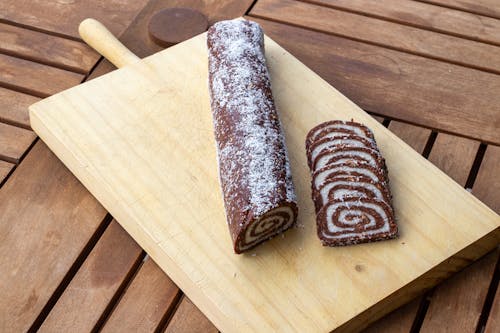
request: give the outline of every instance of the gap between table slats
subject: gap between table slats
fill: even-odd
[[[498,97],[500,106],[500,95],[492,93],[494,89],[500,89],[500,76],[412,55],[305,29],[261,19],[249,17],[262,25],[268,35],[283,46],[340,91],[364,109],[369,110],[377,114],[445,132],[470,138],[489,143],[500,144],[498,130],[495,125],[499,120],[500,110],[495,101]]]
[[[0,52],[12,56],[50,66],[83,74],[87,73],[101,56],[84,43],[39,32],[0,22]]]
[[[415,0],[424,3],[432,4],[446,8],[455,9],[475,14],[483,15],[488,17],[500,19],[500,3],[495,0]]]
[[[256,17],[328,34],[368,44],[423,57],[430,59],[462,66],[496,74],[500,74],[500,56],[496,56],[500,49],[492,45],[421,29],[401,24],[322,6],[314,5],[310,3],[287,0],[260,0],[249,14]]]
[[[489,44],[500,46],[500,38],[497,34],[500,29],[500,20],[497,19],[426,3],[417,2],[412,0],[381,0],[375,1],[353,0],[299,0],[299,1],[327,7],[365,16],[376,18],[413,27]]]

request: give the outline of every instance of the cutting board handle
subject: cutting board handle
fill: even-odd
[[[80,35],[83,40],[117,67],[119,68],[136,62],[141,59],[135,55],[122,44],[105,26],[95,19],[87,18],[81,22],[78,29]]]

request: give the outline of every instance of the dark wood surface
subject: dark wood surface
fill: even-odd
[[[148,25],[149,36],[156,44],[162,47],[169,47],[193,37],[204,32],[208,29],[208,18],[202,13],[200,11],[188,8],[169,8],[158,11],[150,19]]]
[[[214,332],[218,331],[50,151],[30,129],[27,107],[39,99],[113,70],[112,66],[79,40],[76,29],[80,20],[88,16],[99,18],[140,58],[161,50],[149,37],[147,28],[150,17],[159,10],[179,6],[197,9],[207,15],[210,24],[222,19],[246,15],[262,24],[266,33],[342,92],[373,115],[392,131],[494,210],[500,213],[500,94],[500,3],[495,0],[380,0],[345,0],[171,1],[167,0],[59,1],[0,1],[0,277],[0,332],[54,331]],[[368,332],[498,332],[500,319],[499,267],[499,251],[494,251],[430,291],[371,325]]]

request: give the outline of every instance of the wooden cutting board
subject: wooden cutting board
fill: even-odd
[[[298,197],[299,211],[298,227],[243,255],[233,254],[218,181],[215,146],[207,85],[207,54],[204,34],[128,66],[43,100],[30,107],[31,126],[77,177],[219,329],[225,332],[247,332],[293,331],[302,332],[352,331],[365,326],[481,256],[498,244],[500,220],[497,215],[272,40],[266,38],[266,53],[272,77],[273,91],[284,128]],[[356,120],[372,128],[387,163],[401,237],[397,240],[339,248],[323,248],[317,238],[304,141],[308,130],[319,123],[332,119]]]

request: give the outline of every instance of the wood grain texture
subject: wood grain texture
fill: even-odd
[[[263,27],[268,35],[273,38],[312,69],[316,71],[333,86],[363,108],[383,116],[478,139],[482,141],[500,143],[498,128],[500,121],[500,95],[493,92],[500,89],[500,76],[473,70],[349,40],[268,21],[256,19]]]
[[[85,74],[89,71],[99,58],[100,56],[84,43],[23,28],[4,23],[0,23],[0,52],[5,53],[26,59],[78,72]]]
[[[126,282],[126,278],[141,259],[142,250],[130,237],[117,222],[112,221],[90,253],[47,317],[38,332],[89,332],[94,329],[114,296],[122,285]]]
[[[36,318],[102,221],[106,213],[104,209],[48,149],[43,142],[37,142],[33,148],[2,188],[0,192],[0,253],[0,275],[2,279],[0,286],[0,331],[4,332],[11,331],[15,332],[26,331]]]
[[[167,47],[175,45],[208,30],[208,18],[202,13],[196,10],[189,8],[172,8],[163,10],[155,14],[150,21],[148,27],[150,38],[154,40],[155,43],[163,47]],[[166,27],[168,24],[168,30]]]
[[[418,297],[413,300],[372,324],[363,333],[373,333],[382,332],[387,333],[410,332],[412,326],[417,314],[422,298]],[[391,121],[388,128],[402,140],[421,155],[429,138],[431,131],[427,129],[420,127],[396,121]]]
[[[251,5],[253,0],[222,0],[218,1],[206,0],[151,0],[148,4],[137,16],[119,40],[124,44],[135,54],[142,58],[164,49],[153,42],[149,36],[148,27],[148,22],[155,13],[162,9],[177,7],[185,7],[199,10],[207,16],[210,24],[223,19],[227,19],[242,16]],[[103,75],[103,74],[115,69],[114,65],[105,60],[91,73],[90,79]]]
[[[10,172],[14,166],[14,164],[3,161],[0,160],[0,185],[5,180],[7,176]]]
[[[111,213],[219,329],[230,331],[272,330],[278,328],[304,330],[358,329],[395,308],[492,248],[498,241],[498,217],[379,123],[339,93],[270,39],[266,40],[266,52],[273,81],[273,91],[285,130],[304,229],[297,228],[259,247],[250,255],[235,256],[232,252],[219,191],[218,180],[208,94],[206,87],[207,67],[205,36],[202,35],[136,63],[36,103],[30,110],[32,126]],[[317,241],[307,165],[303,145],[307,131],[318,123],[333,118],[358,120],[372,128],[389,166],[397,216],[400,222],[401,238],[396,241],[339,249],[324,248]],[[433,238],[443,233],[448,237],[445,243]],[[473,217],[478,221],[472,225],[463,225]],[[353,303],[337,302],[348,298]]]
[[[29,120],[28,110],[28,106],[34,103],[40,99],[40,98],[18,92],[12,90],[6,89],[0,87],[0,121],[29,129],[30,129]]]
[[[218,331],[216,327],[209,321],[187,297],[183,297],[173,317],[164,331],[166,333],[217,333]]]
[[[169,307],[177,294],[172,298],[173,292],[178,290],[175,284],[167,283],[170,279],[156,267],[151,259],[145,262],[152,262],[145,267],[149,273],[150,267],[154,266],[152,276],[142,277],[140,270],[137,276],[142,278],[127,289],[122,299],[103,328],[104,331],[114,331],[119,328],[150,331],[153,326],[157,325],[164,319],[160,316],[174,310]],[[120,38],[123,43],[141,58],[163,49],[149,39],[147,28],[149,20],[153,14],[162,9],[180,6],[197,9],[204,13],[212,23],[218,20],[242,16],[253,1],[201,1],[197,0],[189,1],[177,1],[153,0],[141,11]],[[105,59],[91,74],[90,79],[100,76],[116,68]],[[196,307],[189,307],[184,309],[186,316],[190,317],[189,311],[194,312],[196,317],[199,311]],[[187,322],[195,328],[198,324],[196,319]],[[204,323],[207,319],[202,318],[200,322]],[[156,282],[150,280],[155,278],[159,280]],[[155,305],[154,312],[150,309]],[[148,283],[153,283],[150,288]]]
[[[140,58],[127,49],[102,23],[92,18],[87,18],[80,23],[78,29],[80,37],[90,46],[117,67],[122,67],[133,64],[139,61]]]
[[[204,12],[208,14],[209,18],[209,23],[212,24],[218,21],[225,19],[230,19],[238,17],[243,16],[252,5],[254,1],[250,0],[241,0],[236,1],[232,0],[212,1],[208,0],[204,1],[205,5]],[[186,2],[182,1],[182,5]]]
[[[429,138],[431,133],[431,130],[421,127],[404,123],[397,121],[391,121],[388,128],[402,140],[408,144],[416,151],[421,154],[422,154]]]
[[[354,0],[305,0],[309,2],[346,10],[395,22],[462,37],[494,44],[500,44],[500,21],[492,18],[486,17],[471,13],[425,3],[408,0],[380,0],[376,1]]]
[[[377,321],[371,325],[366,329],[361,332],[366,333],[377,333],[381,332],[388,333],[408,333],[410,332],[418,310],[420,304],[422,300],[422,297],[419,297],[406,304]]]
[[[439,133],[435,141],[428,159],[435,165],[461,185],[465,186],[467,180],[479,147],[479,142],[472,140],[443,133]]]
[[[20,160],[23,154],[24,154],[34,141],[36,137],[35,133],[32,131],[6,124],[0,122],[0,158],[11,163],[17,164]]]
[[[386,118],[374,115],[371,115],[372,117],[373,118],[379,122],[379,123],[383,123],[385,119]]]
[[[497,288],[496,294],[493,303],[486,325],[484,333],[495,333],[499,331],[500,329],[500,288]]]
[[[474,184],[472,193],[493,210],[500,214],[500,180],[498,176],[500,173],[500,147],[491,145],[488,145],[486,149],[483,159]]]
[[[69,36],[76,39],[79,38],[77,31],[78,23],[88,17],[93,17],[104,23],[116,35],[120,35],[140,10],[147,2],[147,0],[111,0],[105,1],[97,0],[75,1],[17,0],[4,0],[0,2],[0,18],[6,20],[11,21],[34,28]]]
[[[160,328],[159,325],[174,311],[175,303],[181,293],[179,289],[157,265],[148,257],[140,268],[124,294],[101,330],[103,332],[152,332]],[[196,323],[195,317],[187,316],[188,321]]]
[[[0,84],[8,87],[12,87],[20,91],[27,92],[34,95],[42,97],[48,96],[78,84],[83,80],[83,75],[49,66],[6,55],[0,54],[0,68],[3,68],[0,72]]]
[[[158,10],[181,6],[195,9],[204,13],[212,23],[222,19],[237,17],[243,15],[252,2],[248,0],[242,1],[215,1],[185,0],[179,1],[153,0],[141,11],[123,34],[120,39],[128,48],[141,57],[147,56],[162,49],[149,38],[147,28],[150,19]],[[161,314],[170,312],[171,293],[178,289],[175,285],[168,285],[153,284],[157,289],[148,288],[150,281],[144,283],[140,280],[126,291],[121,301],[103,328],[104,331],[114,331],[119,328],[130,328],[149,331],[152,326],[158,325]],[[92,73],[88,79],[96,78],[116,68],[105,59]],[[185,314],[188,318],[192,316],[188,312],[194,312],[193,319],[197,318],[199,311],[195,306],[184,308]],[[155,274],[150,279],[155,276],[161,281],[171,281],[164,273],[155,268]],[[197,320],[191,320],[185,323],[197,328]],[[199,321],[203,324],[207,319],[203,317]],[[165,292],[169,293],[166,298],[162,298]],[[154,311],[150,311],[152,305],[156,306]],[[149,259],[147,262],[151,261],[151,265],[156,265]],[[144,280],[149,279],[144,276]]]
[[[500,73],[500,48],[495,46],[451,36],[374,18],[316,5],[292,0],[259,0],[252,9],[250,15],[254,16],[288,23],[306,28],[312,27],[316,30],[390,48],[423,56],[472,67]]]
[[[499,255],[499,250],[493,252],[459,273],[442,283],[434,292],[420,332],[424,333],[441,332],[456,332],[471,333],[475,332],[483,307],[486,296]]]
[[[417,1],[429,3],[457,9],[479,14],[493,17],[500,18],[500,3],[496,0],[417,0]]]
[[[433,332],[444,329],[445,332],[475,332],[484,304],[488,288],[491,282],[494,270],[498,257],[498,252],[494,252],[441,284],[435,289],[421,329],[422,332]],[[428,159],[464,187],[467,180],[479,147],[479,142],[446,134],[439,132]],[[469,223],[476,223],[472,219]]]

